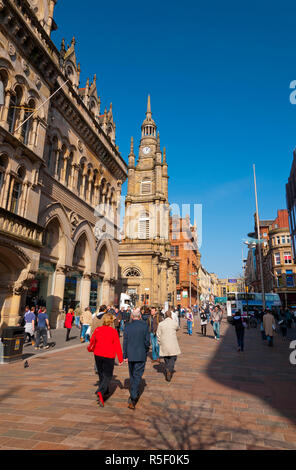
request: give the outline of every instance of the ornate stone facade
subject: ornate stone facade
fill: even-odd
[[[56,27],[53,17],[56,0],[6,0],[0,2],[0,104],[0,164],[0,326],[14,325],[21,310],[27,303],[41,302],[46,304],[52,325],[56,325],[64,309],[79,302],[83,308],[90,304],[95,308],[99,302],[115,302],[115,286],[118,270],[118,250],[119,236],[117,208],[120,202],[121,186],[127,176],[127,168],[115,144],[116,128],[113,118],[112,106],[100,115],[101,100],[98,96],[96,77],[83,88],[79,88],[80,66],[76,63],[75,38],[67,48],[64,40],[59,51],[51,40],[51,33]]]
[[[129,157],[128,174],[128,188],[125,206],[124,236],[119,249],[120,284],[119,288],[120,292],[136,295],[138,305],[148,304],[163,307],[166,302],[173,303],[176,290],[176,265],[171,258],[171,247],[169,237],[168,175],[165,149],[161,153],[159,134],[156,134],[157,127],[152,117],[149,95],[146,116],[142,126],[142,135],[139,152],[139,158],[136,165],[135,159],[133,138],[131,144],[131,149]]]

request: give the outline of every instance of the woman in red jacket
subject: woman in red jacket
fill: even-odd
[[[69,341],[70,339],[70,334],[74,320],[75,316],[74,315],[74,311],[73,309],[69,309],[68,313],[66,314],[65,323],[64,325],[67,330],[66,341]]]
[[[110,382],[113,376],[113,373],[116,354],[121,365],[123,362],[123,355],[118,333],[113,327],[114,318],[112,314],[105,314],[104,319],[103,326],[96,328],[92,336],[87,350],[94,353],[97,368],[99,377],[99,386],[96,392],[98,396],[99,405],[103,407],[104,405],[104,396],[108,391]]]

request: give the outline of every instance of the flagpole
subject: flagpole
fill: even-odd
[[[264,282],[263,273],[262,258],[261,245],[260,228],[259,213],[258,206],[257,185],[256,181],[256,177],[255,164],[253,164],[254,178],[255,193],[256,207],[256,214],[257,234],[258,243],[259,255],[259,260],[260,272],[261,284],[262,298],[262,302],[263,310],[265,310],[265,297]]]

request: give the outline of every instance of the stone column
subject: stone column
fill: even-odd
[[[18,323],[20,314],[20,310],[22,294],[22,289],[16,288],[13,290],[13,294],[11,298],[10,308],[8,320],[8,326],[16,326]]]
[[[92,277],[90,273],[84,273],[83,276],[81,283],[81,306],[82,310],[83,310],[89,306],[90,299],[91,281],[91,277]]]
[[[8,129],[8,125],[7,121],[9,109],[11,94],[10,90],[6,92],[5,97],[5,102],[3,108],[1,119],[1,124],[7,131]]]
[[[63,266],[57,266],[56,271],[55,281],[53,299],[51,316],[50,321],[52,327],[61,328],[63,327],[63,302],[64,295],[65,283],[67,268]]]
[[[38,123],[38,117],[34,117],[36,118],[30,118],[33,119],[32,129],[29,136],[29,147],[33,147],[32,148],[35,146],[37,137]]]

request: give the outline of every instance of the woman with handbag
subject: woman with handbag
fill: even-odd
[[[104,314],[103,326],[96,328],[91,338],[90,343],[87,349],[89,352],[93,352],[95,357],[96,365],[99,377],[99,385],[96,393],[98,396],[98,402],[101,407],[104,407],[104,398],[108,393],[110,381],[112,380],[115,361],[117,355],[120,366],[123,362],[123,355],[118,333],[113,327],[114,318],[112,314]]]
[[[64,327],[67,329],[66,341],[69,341],[70,339],[70,334],[72,327],[75,318],[74,311],[71,307],[66,315]]]

